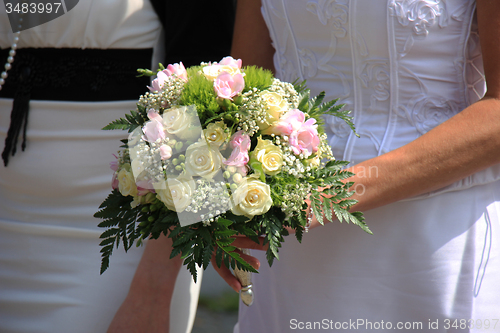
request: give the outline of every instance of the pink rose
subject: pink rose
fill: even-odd
[[[291,133],[289,139],[289,143],[294,153],[298,155],[301,153],[306,157],[310,156],[312,153],[317,151],[320,141],[317,130],[316,119],[312,118],[306,121],[300,128],[299,130]]]
[[[161,91],[164,85],[165,81],[169,80],[169,76],[165,73],[162,71],[157,73],[157,78],[152,81],[152,87],[149,87],[148,85],[149,90],[153,92],[157,92]]]
[[[267,135],[273,133],[277,135],[289,136],[289,144],[293,152],[297,155],[302,154],[306,157],[310,156],[312,153],[317,151],[320,141],[317,130],[316,120],[313,117],[305,121],[305,115],[302,111],[295,109],[287,111],[274,126],[265,131]]]
[[[180,78],[185,81],[188,81],[187,72],[181,61],[180,63],[170,64],[167,67],[163,72],[169,76],[169,77],[174,75],[179,78]]]
[[[234,148],[230,156],[224,163],[224,164],[231,166],[235,166],[239,167],[244,166],[248,163],[249,159],[249,155],[247,150],[242,149],[242,148],[243,147],[239,146],[235,148]]]
[[[249,156],[248,151],[250,148],[251,143],[250,141],[250,137],[242,131],[238,131],[231,137],[230,144],[233,150],[230,156],[224,163],[229,166],[233,166],[237,167],[239,171],[242,175],[246,175],[246,166],[249,161]]]
[[[224,65],[234,67],[240,69],[242,65],[242,60],[240,59],[236,60],[233,58],[229,56],[224,58],[219,62],[219,65]]]
[[[305,120],[305,115],[302,111],[295,109],[291,109],[293,110],[288,111],[284,114],[282,116],[278,122],[270,129],[272,133],[279,135],[289,135],[293,132],[299,130]]]
[[[179,64],[175,63],[176,64],[169,64],[166,69],[157,73],[157,77],[152,81],[152,86],[148,88],[153,92],[157,92],[161,91],[165,83],[165,82],[169,80],[171,76],[175,76],[185,81],[188,81],[187,75],[187,71],[181,61]]]
[[[142,139],[149,142],[155,142],[159,139],[162,140],[166,137],[164,128],[162,122],[162,117],[153,109],[148,110],[148,117],[150,120],[144,125],[142,129],[144,134]]]
[[[114,171],[116,172],[118,169],[119,164],[118,159],[118,158],[114,153],[113,155],[115,158],[115,160],[111,161],[110,164],[110,168]]]
[[[160,152],[161,160],[166,160],[171,158],[172,154],[172,149],[170,146],[166,145],[162,145],[160,148]]]
[[[230,139],[229,145],[230,143],[230,145],[233,149],[242,145],[246,151],[250,149],[250,137],[241,130],[236,132],[235,132]]]
[[[160,122],[160,124],[163,120],[163,118],[159,115],[158,111],[152,108],[148,111],[147,115],[150,120],[155,120]]]
[[[113,176],[111,184],[112,189],[117,189],[119,185],[118,176],[117,178],[117,174],[116,171],[113,175]]]
[[[243,75],[238,73],[239,74],[232,75],[226,72],[221,72],[214,81],[214,88],[216,92],[218,97],[225,99],[231,99],[238,94],[243,90],[244,86],[244,82]]]
[[[233,166],[237,168],[240,174],[244,175],[243,176],[247,174],[247,170],[246,167],[248,163],[249,159],[249,155],[247,150],[243,150],[242,147],[239,146],[234,149],[233,150],[229,158],[225,161],[224,160],[224,164],[229,166]]]

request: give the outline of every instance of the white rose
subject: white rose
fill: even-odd
[[[201,134],[201,128],[199,120],[197,115],[195,106],[176,106],[164,111],[163,117],[163,122],[165,130],[170,134],[174,135],[181,139],[186,140],[196,140]]]
[[[260,130],[264,130],[268,128],[268,127],[276,122],[281,118],[281,114],[289,109],[289,106],[286,100],[282,98],[282,96],[274,92],[267,91],[263,91],[260,95],[264,102],[267,108],[266,111],[267,111],[266,120],[265,122],[260,122],[258,123]]]
[[[272,200],[270,194],[270,186],[254,178],[245,178],[239,185],[237,189],[233,192],[232,197],[233,204],[232,211],[235,215],[244,215],[251,219],[256,215],[261,215],[267,212],[272,207]]]
[[[221,168],[223,162],[223,158],[217,146],[213,144],[208,144],[204,141],[199,141],[189,146],[186,151],[185,168],[188,176],[199,176],[210,180]]]
[[[130,165],[129,164],[125,164],[122,169],[121,168],[117,175],[118,183],[118,188],[120,192],[123,196],[137,196],[137,187],[135,182],[134,175],[129,171],[130,167]]]
[[[283,163],[283,156],[281,151],[279,147],[275,146],[270,140],[263,140],[260,138],[258,138],[258,143],[253,152],[251,153],[251,157],[261,162],[264,173],[272,176],[277,174],[281,170]]]
[[[178,212],[182,212],[191,202],[192,193],[194,192],[195,188],[195,184],[192,179],[182,178],[176,178],[172,179],[168,178],[165,182],[159,183],[155,183],[154,187],[157,194],[157,198],[164,203],[167,208],[173,211]]]
[[[230,134],[226,132],[226,126],[222,120],[218,122],[208,124],[207,129],[203,130],[205,138],[209,143],[214,144],[218,147],[219,147],[226,141]]]
[[[241,72],[239,68],[226,65],[211,65],[203,67],[202,71],[206,78],[210,81],[214,81],[222,72],[226,72],[230,74],[230,75],[241,74]]]

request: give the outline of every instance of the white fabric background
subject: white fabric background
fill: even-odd
[[[103,231],[96,227],[100,221],[92,216],[111,190],[110,183],[112,175],[109,164],[126,133],[118,131],[101,131],[102,127],[135,107],[135,101],[86,103],[70,102],[31,101],[27,137],[27,149],[11,158],[7,168],[0,167],[0,332],[72,333],[104,332],[126,295],[143,249],[134,247],[126,255],[121,248],[112,255],[109,270],[100,276],[99,234]],[[67,14],[55,20],[21,33],[19,47],[147,48],[157,46],[161,25],[149,2],[141,0],[80,0],[77,6]],[[200,284],[194,284],[188,271],[182,266],[176,285],[171,314],[171,332],[189,332],[194,320]],[[10,121],[12,100],[0,98],[0,142],[4,142]],[[5,13],[4,6],[0,6],[0,44],[2,48],[10,47],[13,35]]]

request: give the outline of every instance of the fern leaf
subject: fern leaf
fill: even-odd
[[[130,124],[126,119],[120,118],[118,119],[113,121],[103,128],[101,129],[106,130],[117,130],[115,129],[124,130],[128,130],[130,126]]]

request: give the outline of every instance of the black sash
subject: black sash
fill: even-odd
[[[137,78],[137,68],[149,68],[151,63],[152,49],[85,49],[25,48],[17,50],[13,65],[8,73],[8,77],[0,92],[0,97],[7,98],[13,98],[13,108],[11,114],[11,120],[2,155],[5,167],[7,166],[10,155],[15,155],[18,138],[22,130],[23,134],[22,151],[26,146],[26,133],[30,99],[68,101],[97,101],[134,100],[144,93],[149,82],[149,77]],[[7,59],[9,49],[0,50],[0,59]]]

